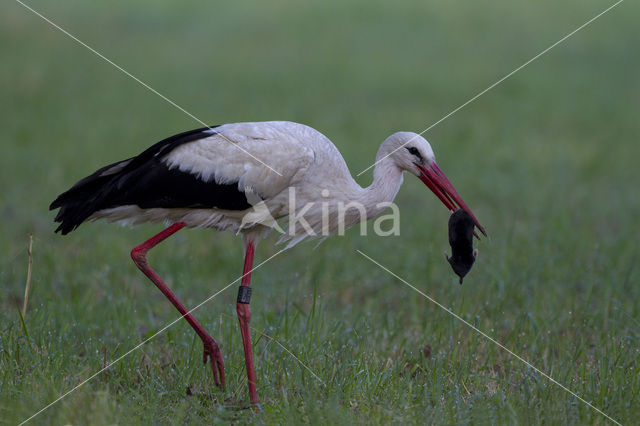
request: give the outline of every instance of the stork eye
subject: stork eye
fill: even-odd
[[[423,159],[419,151],[416,147],[408,147],[406,148],[410,154],[415,156],[416,157],[417,157],[422,163]]]

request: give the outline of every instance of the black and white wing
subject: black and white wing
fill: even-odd
[[[314,159],[314,151],[304,140],[313,129],[295,123],[273,122],[269,123],[237,123],[189,131],[165,139],[155,144],[137,156],[105,166],[79,182],[62,194],[51,204],[50,209],[60,208],[55,220],[61,223],[56,230],[66,234],[79,226],[82,222],[103,211],[124,206],[136,206],[140,209],[213,209],[237,211],[251,208],[246,196],[249,192],[263,199],[276,196],[301,177]]]

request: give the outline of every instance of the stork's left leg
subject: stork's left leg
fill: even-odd
[[[149,265],[146,256],[147,252],[161,242],[181,229],[185,226],[185,222],[180,222],[174,224],[150,239],[135,248],[131,251],[131,257],[136,265],[157,287],[169,300],[178,310],[195,331],[202,340],[204,344],[203,361],[206,365],[208,359],[210,359],[215,385],[220,384],[223,389],[225,382],[224,365],[221,353],[218,345],[215,341],[195,319],[192,315],[169,288]]]
[[[250,400],[251,404],[257,404],[258,400],[253,362],[252,346],[249,325],[251,317],[251,313],[249,305],[251,294],[250,282],[255,246],[253,241],[249,240],[246,246],[243,274],[238,294],[237,305],[237,312],[243,343],[248,381]]]

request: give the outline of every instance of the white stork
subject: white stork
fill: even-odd
[[[210,359],[216,385],[224,386],[225,380],[223,359],[217,344],[147,263],[146,252],[183,227],[229,230],[242,235],[245,253],[244,269],[238,296],[237,311],[243,342],[251,403],[258,403],[253,363],[249,324],[251,315],[249,305],[251,291],[249,287],[255,247],[260,238],[282,217],[296,215],[283,237],[291,247],[307,237],[323,237],[380,214],[396,196],[406,171],[420,178],[451,212],[459,207],[471,214],[478,229],[486,235],[478,221],[437,165],[431,146],[424,138],[412,132],[400,132],[387,137],[378,150],[372,185],[361,188],[351,176],[344,160],[330,140],[313,128],[297,123],[278,121],[251,123],[234,123],[188,131],[160,141],[137,156],[105,166],[77,183],[53,202],[49,209],[59,208],[55,221],[61,223],[56,230],[66,235],[87,220],[103,219],[125,223],[162,222],[170,226],[132,250],[131,255],[136,265],[163,293],[181,313],[204,343],[203,361]],[[344,206],[363,206],[356,208],[344,210]]]

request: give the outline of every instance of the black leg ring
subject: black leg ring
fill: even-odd
[[[252,288],[248,286],[240,286],[238,291],[237,302],[238,303],[249,304],[251,298]]]

